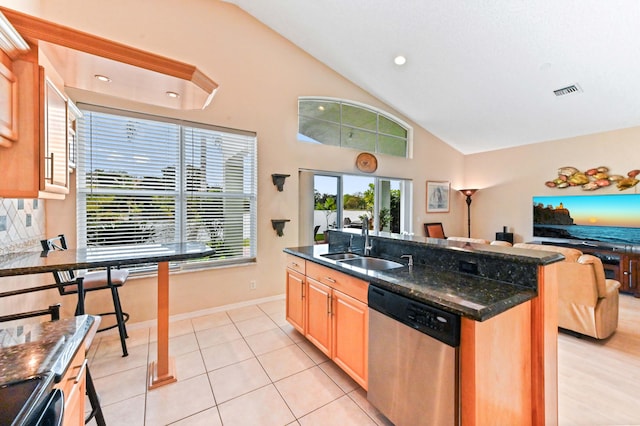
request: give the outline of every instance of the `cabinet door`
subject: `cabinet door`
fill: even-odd
[[[68,193],[68,169],[67,118],[67,102],[66,98],[54,85],[49,79],[45,78],[45,116],[44,153],[45,151],[44,166],[44,185],[40,188],[46,192],[63,193]]]
[[[332,359],[360,385],[367,390],[368,366],[368,308],[366,304],[334,289],[332,310],[333,318],[333,348]]]
[[[12,71],[11,60],[0,50],[0,146],[11,147],[11,142],[16,141],[18,128],[17,115],[17,91],[16,78]]]
[[[40,114],[40,71],[36,62],[28,54],[26,59],[17,59],[12,63],[13,72],[17,80],[18,90],[18,133],[19,139],[10,149],[4,150],[0,156],[0,170],[2,170],[2,179],[0,179],[0,197],[11,198],[37,198],[40,184]]]
[[[60,381],[54,387],[61,389],[64,395],[64,405],[63,426],[78,426],[84,424],[85,393],[86,389],[86,368],[87,362],[85,358],[85,349],[83,344],[79,349],[72,361],[70,363],[64,375]]]
[[[331,343],[331,288],[307,276],[306,281],[306,331],[305,336],[313,343],[324,353],[330,357],[331,353],[330,347]]]
[[[640,297],[640,287],[639,289],[640,279],[639,275],[640,273],[640,262],[637,256],[631,255],[627,257],[628,275],[625,275],[625,283],[623,283],[623,288],[627,291],[634,294],[636,297]]]
[[[286,320],[298,331],[303,334],[305,333],[305,308],[305,297],[304,293],[305,287],[305,277],[301,274],[287,268],[286,273]]]

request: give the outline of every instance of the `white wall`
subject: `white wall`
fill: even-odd
[[[573,166],[583,171],[594,167],[605,166],[609,168],[612,174],[620,174],[624,176],[631,170],[640,168],[640,126],[608,132],[534,144],[522,147],[465,156],[465,185],[481,189],[473,197],[472,208],[472,235],[478,238],[495,239],[495,232],[501,231],[503,226],[509,227],[517,242],[532,240],[532,197],[536,195],[581,195],[615,193],[638,193],[638,186],[621,192],[613,185],[593,192],[585,191],[578,187],[559,189],[546,187],[544,183],[557,177],[557,169],[564,166]]]
[[[74,100],[170,116],[258,132],[258,257],[257,264],[171,276],[171,313],[180,313],[284,293],[284,247],[299,245],[298,202],[298,169],[321,170],[358,174],[354,161],[359,151],[297,142],[297,100],[299,96],[330,96],[368,104],[394,114],[413,125],[408,119],[331,70],[233,5],[213,0],[114,0],[107,3],[83,0],[42,0],[41,13],[43,18],[195,65],[221,85],[211,105],[203,111],[181,112],[127,102],[80,91],[68,90]],[[414,158],[409,160],[383,155],[378,155],[379,165],[376,175],[411,179],[414,183],[414,232],[421,233],[424,221],[443,221],[450,234],[461,233],[464,227],[464,202],[454,193],[451,213],[425,214],[425,180],[449,180],[454,188],[461,187],[464,156],[423,129],[414,127]],[[136,279],[123,288],[124,308],[131,313],[133,322],[146,320],[155,316],[155,281],[151,279]],[[73,239],[75,234],[75,197],[72,193],[64,202],[54,201],[47,202],[48,234],[63,232]],[[271,173],[290,174],[283,192],[278,192],[271,180]],[[271,225],[271,218],[289,218],[282,237],[277,237]],[[104,299],[91,295],[87,303],[107,303],[106,294]],[[249,283],[257,280],[257,289],[249,291]]]
[[[41,0],[2,0],[0,3],[1,6],[16,10],[18,10],[29,14],[36,15],[39,13]]]
[[[171,279],[171,313],[179,313],[284,293],[283,247],[299,245],[299,230],[309,228],[298,220],[299,193],[298,169],[355,173],[355,151],[297,142],[297,96],[330,96],[366,103],[407,119],[326,67],[234,6],[213,0],[115,0],[107,3],[83,0],[43,0],[40,6],[44,18],[196,65],[220,84],[220,89],[212,104],[203,111],[178,112],[71,91],[73,100],[92,102],[258,132],[258,219],[258,262],[253,265],[174,275]],[[480,188],[472,203],[472,237],[491,239],[506,225],[514,232],[517,242],[531,239],[531,199],[533,195],[558,194],[560,190],[547,188],[543,183],[554,177],[559,167],[571,165],[581,169],[604,166],[621,175],[639,167],[640,127],[543,143],[499,151],[463,156],[423,129],[414,128],[414,159],[408,160],[380,155],[376,175],[413,179],[413,232],[422,234],[422,222],[443,222],[448,235],[466,235],[466,206],[463,196],[454,190],[465,187]],[[130,282],[123,291],[124,303],[134,322],[155,317],[155,279],[137,279]],[[73,190],[67,201],[47,201],[47,234],[63,232],[75,243],[75,196]],[[450,213],[425,214],[425,180],[447,180],[452,183]],[[1,5],[36,13],[37,1],[0,0]],[[277,237],[271,226],[270,218],[290,218],[282,238]],[[271,173],[290,174],[283,192],[278,192],[271,182]],[[102,304],[108,301],[91,295],[89,302]],[[257,280],[258,289],[250,292],[248,282]],[[613,186],[597,193],[618,192]],[[584,193],[576,188],[569,188],[566,193]],[[636,188],[624,192],[637,192]]]

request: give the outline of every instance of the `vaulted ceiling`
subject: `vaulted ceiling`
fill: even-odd
[[[636,0],[454,0],[226,0],[241,8],[322,62],[394,108],[462,153],[469,154],[640,125],[640,2]],[[563,96],[556,96],[553,91],[574,85],[578,90]],[[407,57],[405,66],[394,65],[394,58],[399,55]]]

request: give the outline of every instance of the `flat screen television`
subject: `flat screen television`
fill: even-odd
[[[552,241],[564,241],[568,243],[609,246],[624,248],[631,246],[640,247],[640,194],[606,194],[602,195],[577,195],[533,196],[533,235],[536,239]]]

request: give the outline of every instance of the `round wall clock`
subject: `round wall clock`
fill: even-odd
[[[377,170],[377,159],[373,154],[364,152],[366,153],[360,153],[357,157],[356,162],[356,166],[361,172],[371,173]]]

